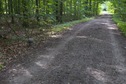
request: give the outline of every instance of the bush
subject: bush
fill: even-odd
[[[125,36],[126,36],[126,22],[119,22],[117,25]]]
[[[114,22],[116,22],[117,26],[118,26],[120,31],[126,36],[126,22],[123,22],[121,19],[114,15],[113,18]]]

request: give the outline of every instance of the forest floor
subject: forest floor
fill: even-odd
[[[81,23],[76,25],[67,31],[62,34],[52,36],[52,38],[47,42],[43,48],[36,49],[36,50],[31,53],[31,54],[19,59],[6,70],[1,72],[0,75],[0,84],[126,84],[126,51],[126,38],[122,36],[116,25],[112,20],[111,16],[109,15],[103,15],[101,16],[100,16],[95,19],[85,23]]]

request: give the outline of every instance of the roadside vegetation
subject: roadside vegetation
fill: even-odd
[[[92,18],[86,18],[79,20],[77,20],[69,22],[63,23],[58,25],[54,25],[52,28],[52,31],[56,33],[61,32],[70,28],[75,25],[79,23],[86,22],[93,19],[95,17],[90,17]]]
[[[125,37],[126,35],[126,22],[121,20],[117,15],[114,15],[113,18],[113,20],[117,25],[119,29]]]
[[[125,11],[126,7],[126,1],[124,0],[118,1],[114,0],[110,3],[109,1],[108,5],[109,9],[108,7],[109,10],[108,10],[112,15],[113,13],[113,20],[117,25],[119,29],[125,37],[126,35],[126,9]]]

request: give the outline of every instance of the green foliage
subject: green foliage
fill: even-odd
[[[116,25],[118,25],[120,29],[126,37],[126,22],[120,22]]]
[[[4,65],[0,63],[0,69],[1,71],[4,67]],[[1,56],[1,52],[0,54]]]
[[[28,27],[28,25],[32,25],[28,23],[29,19],[31,19],[35,18],[38,22],[41,20],[45,20],[50,14],[50,20],[52,16],[54,18],[53,23],[59,23],[66,22],[68,21],[81,19],[86,16],[87,17],[88,17],[99,14],[98,13],[98,6],[100,2],[103,2],[100,0],[97,1],[93,0],[14,0],[0,0],[0,13],[2,13],[6,15],[9,15],[13,24],[15,22],[15,20],[21,22],[24,27]]]
[[[112,1],[114,8],[114,13],[118,15],[121,19],[122,21],[126,21],[126,9],[125,11],[126,7],[126,3],[125,0],[120,0],[122,1],[118,0],[114,0]]]
[[[2,63],[0,58],[0,69],[1,71],[4,67],[3,62]],[[1,59],[3,55],[0,51],[0,57]],[[1,52],[1,47],[0,50]],[[2,61],[3,61],[3,60],[2,59]]]
[[[4,67],[1,63],[0,65],[0,70]]]
[[[110,13],[114,14],[114,7],[113,3],[112,3],[109,1],[107,1],[108,11]]]
[[[115,21],[117,25],[123,34],[126,36],[126,22],[121,21],[121,19],[116,16],[118,15],[114,15],[113,17],[114,23]]]

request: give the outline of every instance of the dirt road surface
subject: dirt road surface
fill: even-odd
[[[126,56],[126,38],[123,37],[112,20],[110,15],[103,15],[91,21],[84,23],[79,24],[75,26],[61,35],[56,35],[52,36],[52,39],[45,45],[43,49],[39,49],[38,51],[34,52],[34,54],[25,58],[19,60],[19,62],[11,66],[7,71],[3,72],[0,73],[0,84],[126,84],[126,60],[125,62]]]

